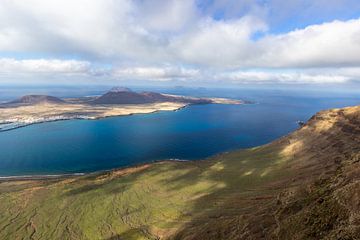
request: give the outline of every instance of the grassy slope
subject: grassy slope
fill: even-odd
[[[0,183],[0,239],[153,239],[164,238],[187,239],[209,239],[270,238],[293,239],[354,236],[358,232],[357,225],[359,208],[355,200],[353,207],[345,206],[341,199],[352,199],[352,191],[358,191],[360,171],[351,173],[351,182],[348,173],[354,170],[359,151],[360,125],[360,107],[320,113],[304,127],[289,136],[262,147],[223,154],[204,161],[192,162],[164,162],[101,174],[63,180],[41,181],[20,181]]]

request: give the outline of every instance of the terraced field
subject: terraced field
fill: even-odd
[[[313,117],[306,125],[292,134],[264,146],[222,154],[202,161],[186,162],[162,162],[104,173],[64,179],[40,180],[4,181],[0,183],[0,239],[257,239],[261,238],[300,239],[356,239],[360,234],[360,194],[360,107],[323,111]]]

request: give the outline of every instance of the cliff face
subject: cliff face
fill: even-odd
[[[275,175],[260,184],[254,183],[250,191],[240,191],[234,194],[236,186],[241,187],[240,181],[233,185],[227,183],[230,193],[226,202],[215,208],[218,215],[216,219],[208,218],[205,214],[185,227],[176,235],[176,239],[319,239],[359,239],[360,235],[360,107],[351,107],[342,109],[338,109],[320,112],[311,118],[303,127],[291,134],[267,145],[254,149],[253,154],[254,159],[258,155],[265,156],[270,153],[263,161],[271,162],[266,168],[260,167],[261,171],[257,173],[255,168],[248,174],[257,174],[261,176]],[[229,154],[223,156],[225,162],[234,161]],[[273,161],[274,154],[278,160]],[[241,157],[235,160],[241,161]]]
[[[292,239],[358,239],[360,235],[360,107],[351,107],[347,108],[331,110],[318,113],[301,129],[283,141],[289,141],[288,146],[293,146],[291,150],[294,158],[289,166],[299,173],[291,179],[293,184],[297,184],[293,187],[287,187],[278,197],[274,215],[277,222],[271,235],[283,239],[291,236]]]
[[[62,180],[0,182],[0,239],[26,238],[37,239],[43,238],[55,239],[218,239],[359,239],[360,230],[360,106],[319,112],[303,126],[293,133],[264,146],[223,154],[204,161],[184,162],[163,162],[82,177],[75,177]]]

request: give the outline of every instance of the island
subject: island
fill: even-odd
[[[135,92],[127,88],[119,87],[115,87],[101,96],[60,99],[54,96],[38,95],[27,95],[10,102],[0,104],[0,131],[5,131],[37,123],[53,121],[76,119],[87,119],[91,120],[96,119],[114,116],[120,116],[151,113],[159,111],[173,111],[178,110],[192,104],[239,104],[250,103],[246,101],[221,98],[200,98],[184,96],[165,94],[153,92]]]

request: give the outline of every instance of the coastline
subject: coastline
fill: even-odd
[[[5,121],[2,123],[0,122],[0,133],[9,131],[25,127],[32,125],[50,122],[64,121],[73,120],[96,120],[103,119],[111,117],[122,117],[135,115],[142,114],[151,114],[166,111],[172,111],[176,112],[192,105],[198,105],[196,104],[192,104],[186,103],[188,104],[182,104],[178,106],[174,106],[170,109],[160,107],[157,109],[151,110],[147,112],[135,111],[127,113],[114,114],[103,115],[99,116],[77,115],[73,116],[69,115],[69,116],[62,115],[52,116],[48,118],[37,121],[29,122],[13,122]],[[237,103],[233,102],[225,103],[219,102],[209,103],[212,104],[234,104],[238,105],[255,104],[251,102],[247,102]],[[10,125],[13,124],[13,126],[6,127],[2,127],[1,125]]]
[[[223,154],[228,152],[222,152],[204,159],[191,160],[173,159],[168,159],[156,160],[130,165],[108,169],[93,171],[85,172],[65,173],[45,174],[24,175],[0,176],[0,182],[14,181],[18,181],[55,180],[70,178],[85,176],[101,174],[105,174],[110,172],[114,172],[122,170],[131,169],[141,167],[145,165],[150,165],[159,163],[174,162],[202,161],[206,160],[215,156]],[[3,132],[9,131],[28,126],[38,124],[50,122],[64,121],[73,120],[96,120],[105,118],[116,117],[123,117],[142,114],[148,114],[161,112],[166,111],[178,111],[195,104],[184,104],[180,106],[170,110],[157,109],[153,111],[144,113],[145,112],[137,112],[125,114],[104,116],[82,118],[78,117],[72,117],[57,119],[51,119],[44,121],[35,122],[27,123],[23,125],[19,125],[12,128],[6,129],[0,129],[0,133]],[[220,103],[211,103],[214,104],[222,104]],[[248,103],[243,103],[240,105],[247,104]]]
[[[276,229],[278,218],[284,226],[284,232],[293,231],[287,235],[279,234],[279,238],[291,238],[292,233],[297,234],[298,228],[309,236],[308,226],[302,226],[310,217],[318,219],[315,226],[311,224],[311,233],[316,231],[326,225],[340,222],[339,232],[349,225],[343,216],[350,219],[357,206],[348,209],[334,201],[341,199],[340,203],[355,196],[358,191],[354,184],[358,162],[355,154],[359,143],[357,119],[359,119],[359,108],[321,112],[312,117],[304,127],[289,134],[286,138],[275,140],[263,146],[245,150],[225,152],[223,156],[215,156],[194,161],[184,162],[180,159],[173,159],[108,170],[95,172],[84,176],[47,180],[34,175],[35,180],[5,181],[1,183],[3,221],[11,231],[2,231],[1,238],[28,236],[35,231],[50,239],[62,239],[69,226],[86,226],[89,232],[80,232],[76,239],[88,233],[99,239],[112,239],[112,236],[137,239],[142,236],[151,238],[183,238],[187,236],[195,236],[190,239],[204,239],[221,236],[228,240],[230,236],[240,236],[239,232],[249,225],[254,226],[260,221],[261,228],[256,228],[252,237],[260,237],[264,226]],[[119,230],[114,231],[110,228],[107,232],[99,232],[99,226],[106,228],[104,219],[114,226],[119,226]],[[289,228],[288,218],[296,228]],[[139,235],[149,230],[149,235]],[[55,231],[59,231],[59,235],[51,235]],[[73,236],[71,231],[65,238]],[[345,141],[348,145],[338,144]],[[34,226],[30,232],[28,226]],[[229,234],[223,236],[224,230]]]
[[[202,161],[207,160],[207,158],[203,159],[195,160],[187,160],[183,159],[169,158],[171,159],[156,160],[148,162],[139,163],[137,164],[120,167],[113,168],[109,169],[93,171],[89,172],[65,173],[53,174],[45,174],[23,175],[0,176],[0,183],[4,182],[15,181],[33,181],[40,180],[38,181],[49,180],[55,180],[66,179],[70,178],[83,177],[95,175],[101,175],[103,174],[134,169],[141,168],[145,166],[150,166],[154,164],[158,164],[178,162],[187,162]]]
[[[74,177],[78,177],[87,175],[89,173],[70,173],[68,174],[48,174],[40,175],[42,174],[36,175],[23,175],[15,176],[17,175],[9,176],[0,176],[0,184],[1,182],[16,181],[20,181],[31,180],[29,181],[38,180],[51,180],[64,179]]]
[[[123,117],[141,114],[151,114],[160,112],[165,111],[174,111],[174,112],[178,111],[187,107],[192,104],[186,104],[174,108],[169,110],[160,108],[152,111],[146,112],[134,112],[122,114],[115,115],[93,116],[67,116],[69,117],[63,116],[54,116],[54,118],[50,118],[38,121],[30,122],[20,122],[13,123],[15,122],[9,123],[9,122],[1,124],[0,122],[0,133],[3,132],[14,130],[20,128],[26,127],[31,125],[40,124],[44,123],[61,121],[76,120],[96,120],[108,118],[113,117]],[[6,124],[13,124],[15,125],[7,128],[1,128],[1,125],[5,125]]]

